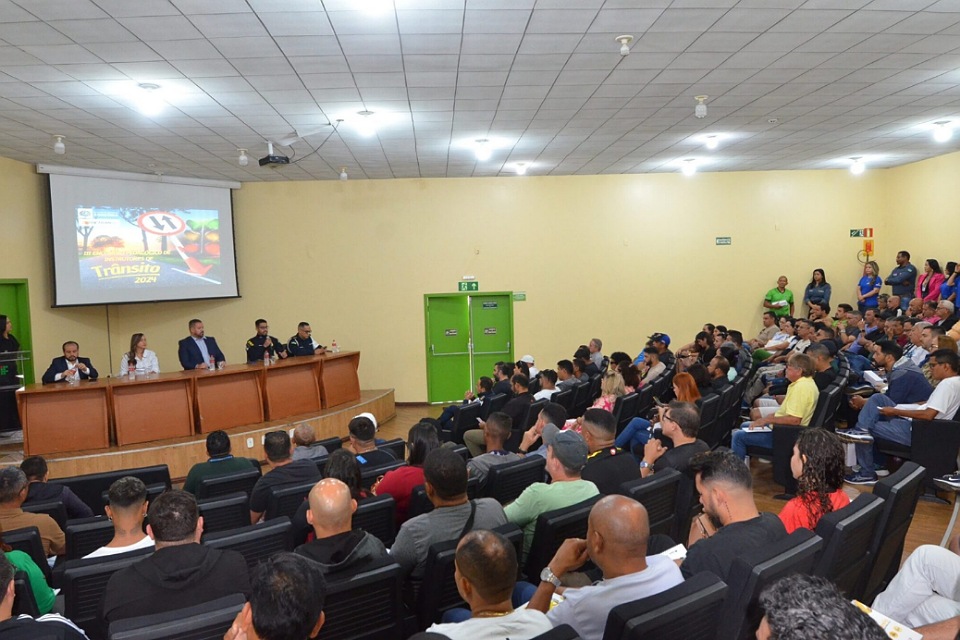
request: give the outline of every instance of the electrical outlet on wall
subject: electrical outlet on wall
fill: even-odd
[[[250,437],[246,439],[246,445],[248,449],[252,449],[254,445],[254,438]]]

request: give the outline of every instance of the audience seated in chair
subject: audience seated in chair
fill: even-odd
[[[691,461],[691,468],[696,475],[696,488],[700,494],[704,512],[694,520],[688,542],[688,552],[680,568],[686,578],[702,571],[710,571],[725,581],[734,559],[747,552],[782,539],[787,535],[783,524],[776,515],[759,512],[754,499],[751,472],[734,453],[722,449],[696,455]]]
[[[108,492],[109,504],[105,506],[106,515],[112,521],[114,529],[114,537],[108,544],[88,554],[84,558],[102,557],[142,549],[154,547],[154,542],[143,530],[143,523],[148,507],[146,486],[139,478],[128,476],[113,482]]]
[[[251,592],[246,561],[240,553],[230,550],[220,550],[199,544],[203,529],[203,519],[198,516],[196,499],[189,493],[178,490],[170,490],[157,497],[149,507],[147,533],[155,541],[156,551],[150,556],[114,573],[107,584],[101,606],[101,618],[108,623],[120,619],[165,612],[214,600],[223,596],[238,593],[249,596]]]
[[[519,454],[505,450],[504,445],[511,435],[513,423],[509,415],[502,412],[493,412],[488,417],[483,427],[484,444],[486,452],[467,461],[467,469],[470,477],[476,477],[481,488],[485,485],[489,469],[494,466],[516,461],[521,459]]]
[[[642,354],[645,357],[638,367],[640,372],[640,388],[648,386],[654,383],[666,369],[666,365],[660,361],[660,353],[654,346],[648,346],[643,349]]]
[[[502,412],[510,416],[513,424],[520,428],[525,428],[523,422],[533,401],[533,395],[529,393],[529,379],[526,375],[518,373],[511,377],[513,396],[504,406]],[[464,432],[464,442],[473,458],[479,456],[484,450],[483,422],[481,420],[479,429],[472,429]]]
[[[5,467],[0,472],[0,530],[7,531],[36,526],[39,531],[43,545],[44,555],[51,556],[62,555],[65,551],[65,537],[64,533],[53,519],[48,514],[36,514],[23,511],[21,507],[27,496],[28,486],[27,478],[23,471],[15,467]]]
[[[779,516],[789,534],[800,528],[814,530],[820,518],[829,513],[840,509],[850,504],[850,498],[843,492],[844,450],[836,435],[821,428],[809,428],[801,431],[794,446],[790,464],[792,475],[797,481],[798,493],[782,509]]]
[[[487,401],[492,394],[493,385],[493,381],[490,377],[482,376],[478,380],[475,392],[469,390],[465,392],[463,401],[461,406],[477,402],[482,404]],[[442,429],[450,429],[456,413],[457,405],[446,406],[438,419]]]
[[[296,548],[295,553],[311,560],[317,564],[325,575],[332,579],[348,578],[367,569],[373,564],[389,558],[381,540],[361,529],[352,529],[352,516],[357,507],[357,502],[351,496],[350,488],[339,480],[329,478],[320,481],[310,492],[307,519],[315,534],[315,539]]]
[[[189,471],[183,486],[183,490],[195,495],[202,479],[248,470],[253,467],[253,463],[248,458],[235,458],[231,453],[231,442],[225,431],[217,430],[208,434],[206,438],[206,450],[209,457],[208,461],[193,465]]]
[[[572,361],[564,359],[557,362],[557,369],[556,369],[558,381],[556,386],[559,391],[565,391],[569,389],[573,389],[579,381],[574,375],[574,369]]]
[[[461,596],[470,607],[471,617],[463,621],[432,625],[427,631],[440,634],[452,640],[500,640],[507,637],[513,640],[524,640],[533,638],[551,629],[551,624],[542,611],[530,607],[515,609],[513,601],[517,571],[517,557],[513,544],[499,533],[487,530],[475,530],[466,534],[458,544],[455,559],[455,577],[458,590]]]
[[[514,366],[512,362],[496,362],[493,373],[494,375],[494,385],[492,391],[492,395],[505,394],[509,399],[513,394],[513,388],[511,379],[514,374]]]
[[[351,420],[348,425],[350,450],[352,450],[361,469],[376,467],[394,462],[396,458],[388,449],[377,449],[376,435],[377,425],[367,414],[361,414]]]
[[[697,437],[700,425],[700,416],[695,403],[672,401],[661,413],[662,436],[672,440],[673,448],[666,449],[659,438],[650,438],[639,453],[643,455],[639,467],[639,473],[643,477],[671,468],[686,474],[690,467],[690,460],[696,454],[709,451],[709,446]]]
[[[616,446],[637,454],[638,448],[642,448],[651,438],[651,420],[637,416],[631,420],[616,438]],[[701,395],[692,375],[686,371],[675,375],[671,383],[675,399],[682,402],[699,403],[701,399]],[[658,408],[655,418],[658,423],[665,407],[661,404]]]
[[[7,640],[87,640],[87,636],[67,618],[55,613],[50,613],[35,619],[25,614],[14,618],[12,613],[14,605],[14,577],[16,569],[4,555],[0,553],[0,638]]]
[[[557,388],[558,374],[553,370],[547,369],[540,372],[540,379],[541,390],[534,394],[534,401],[543,399],[550,400],[554,394],[561,390]]]
[[[47,463],[42,456],[31,456],[24,459],[20,466],[27,478],[28,484],[28,492],[24,505],[54,501],[59,501],[63,503],[68,519],[88,518],[94,515],[92,509],[87,505],[68,488],[59,484],[48,482],[49,475]]]
[[[546,443],[531,451],[534,444],[542,438],[543,431],[548,424],[562,429],[567,420],[567,411],[559,404],[549,401],[540,412],[534,425],[524,433],[518,451],[521,456],[536,455],[546,458],[547,450]]]
[[[611,412],[591,407],[584,413],[581,433],[589,451],[585,465],[581,472],[582,479],[594,483],[601,494],[607,495],[617,493],[622,483],[636,479],[639,475],[639,468],[637,462],[630,453],[616,447],[615,442],[617,421]]]
[[[769,586],[760,594],[759,604],[764,614],[756,635],[757,640],[819,640],[829,638],[833,640],[887,640],[888,636],[879,625],[842,595],[833,584],[823,578],[799,574],[795,574],[780,579]]]
[[[322,445],[316,444],[316,437],[314,427],[306,423],[300,423],[295,427],[292,439],[294,446],[292,458],[294,461],[306,459],[317,459],[328,455],[328,450]]]
[[[587,461],[588,449],[581,435],[571,430],[561,431],[551,424],[543,429],[542,436],[547,449],[546,470],[552,480],[551,484],[539,482],[528,486],[515,501],[505,507],[506,519],[524,529],[523,562],[531,545],[538,518],[542,513],[579,503],[598,494],[596,485],[581,478],[581,472]]]
[[[316,638],[325,620],[323,609],[326,592],[324,577],[315,564],[290,553],[279,553],[261,562],[254,570],[251,577],[252,591],[249,600],[234,621],[223,640],[301,640]]]
[[[273,468],[256,482],[250,496],[250,524],[258,523],[266,509],[272,488],[321,480],[321,475],[314,461],[309,459],[293,460],[292,456],[293,448],[288,431],[281,430],[267,433],[264,440],[264,451]]]
[[[435,507],[433,511],[410,519],[402,525],[390,550],[391,556],[411,579],[417,580],[422,579],[430,546],[435,543],[456,539],[472,529],[491,529],[506,523],[507,519],[500,504],[490,498],[468,500],[466,462],[458,453],[449,448],[442,447],[429,452],[424,463],[424,484],[427,495]]]
[[[545,612],[552,625],[570,624],[584,640],[602,640],[608,612],[618,604],[654,595],[682,583],[683,577],[675,562],[664,556],[646,556],[650,532],[646,509],[639,503],[625,496],[611,495],[602,499],[594,505],[590,513],[586,539],[567,539],[541,574],[539,586],[528,604],[528,608]],[[603,579],[593,585],[564,589],[562,602],[550,610],[551,597],[565,575],[581,567],[587,560],[591,560],[603,572]]]
[[[412,492],[414,488],[424,483],[423,464],[428,454],[440,446],[437,428],[430,422],[423,421],[410,428],[406,445],[408,453],[408,465],[389,471],[371,487],[371,494],[376,495],[390,495],[394,498],[396,506],[395,518],[398,526],[406,521]]]

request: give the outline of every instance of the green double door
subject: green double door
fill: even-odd
[[[491,376],[496,361],[513,361],[513,336],[512,293],[471,294],[456,293],[452,294],[428,294],[424,295],[425,305],[426,346],[428,389],[428,401],[432,403],[461,401],[466,390],[474,390],[478,377]]]

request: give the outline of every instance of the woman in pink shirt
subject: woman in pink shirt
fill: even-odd
[[[814,529],[820,518],[849,504],[850,500],[842,490],[844,474],[844,452],[841,442],[835,434],[820,428],[809,427],[802,429],[794,447],[790,464],[793,476],[798,482],[798,494],[784,506],[779,516],[789,534],[799,528]]]
[[[932,258],[926,260],[924,264],[924,273],[918,277],[916,285],[915,297],[923,299],[925,301],[935,301],[939,299],[941,290],[941,285],[946,281],[938,260]]]

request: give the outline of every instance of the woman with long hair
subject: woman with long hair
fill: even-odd
[[[424,475],[423,466],[425,459],[429,453],[440,446],[437,428],[429,422],[420,422],[409,429],[406,445],[408,453],[408,465],[389,471],[379,480],[374,485],[371,490],[374,495],[392,495],[396,504],[395,518],[398,526],[407,520],[410,501],[413,489],[418,486],[424,484]]]
[[[813,269],[811,281],[806,285],[803,300],[803,302],[809,306],[811,304],[829,304],[832,291],[831,286],[826,280],[824,270],[820,268]]]
[[[644,418],[637,417],[631,420],[624,429],[617,437],[615,443],[616,447],[633,452],[639,447],[639,460],[643,455],[643,447],[652,435],[651,429],[653,422]],[[672,383],[674,395],[677,401],[698,403],[702,397],[693,376],[685,372],[676,374],[673,378]],[[660,406],[657,413],[657,423],[664,407]]]
[[[924,301],[935,301],[940,298],[941,290],[941,285],[946,281],[938,260],[929,257],[924,263],[923,272],[917,279],[915,293],[915,297],[922,299]]]
[[[346,449],[342,448],[336,450],[331,453],[324,468],[324,477],[337,479],[342,481],[350,488],[353,499],[359,502],[370,495],[362,486],[362,478],[359,464],[354,453]]]
[[[135,369],[135,373],[139,375],[150,373],[159,373],[159,365],[157,357],[155,353],[147,348],[147,341],[143,333],[134,333],[131,337],[130,346],[130,350],[124,353],[121,359],[119,375],[128,375],[131,366]]]
[[[839,439],[835,434],[820,428],[811,427],[802,429],[793,449],[793,455],[790,462],[792,474],[798,485],[797,495],[784,506],[779,516],[789,534],[799,528],[814,529],[820,518],[849,504],[849,497],[842,491],[844,474],[844,449]]]
[[[945,280],[940,289],[940,298],[957,304],[958,279],[960,279],[960,263],[952,261],[947,262],[944,274]]]
[[[639,369],[629,361],[623,361],[617,368],[623,379],[625,395],[639,390],[641,382]]]
[[[11,352],[20,350],[20,346],[18,340],[13,336],[12,331],[13,326],[12,322],[8,316],[0,314],[0,352]]]
[[[857,288],[858,309],[862,313],[871,308],[876,309],[879,304],[878,295],[882,285],[882,278],[881,278],[878,264],[874,261],[869,261],[864,265],[863,275],[859,281]]]

